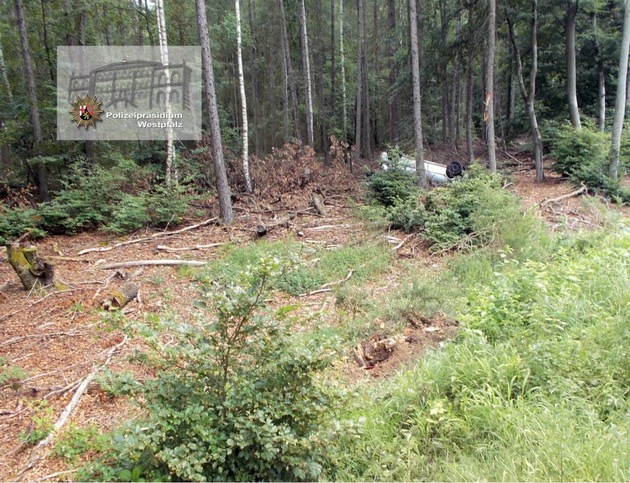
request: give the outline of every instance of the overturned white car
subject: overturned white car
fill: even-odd
[[[431,184],[441,184],[452,180],[457,177],[463,175],[463,167],[461,163],[457,161],[451,161],[448,165],[444,165],[425,160],[424,163],[427,179]],[[407,172],[416,173],[416,166],[415,159],[402,154],[396,162],[397,167]],[[384,151],[380,154],[381,165],[381,169],[388,170],[392,167],[392,160],[389,159],[388,153]]]

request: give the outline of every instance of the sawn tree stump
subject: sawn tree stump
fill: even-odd
[[[36,290],[47,290],[54,289],[63,290],[65,286],[55,280],[54,265],[50,262],[44,259],[39,256],[37,247],[33,246],[23,246],[18,242],[13,242],[7,246],[8,261],[20,279],[25,289],[29,291]]]

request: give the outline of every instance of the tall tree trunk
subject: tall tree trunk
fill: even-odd
[[[307,138],[307,142],[310,146],[314,146],[313,108],[312,97],[312,88],[310,66],[307,22],[305,4],[305,0],[300,0],[300,19],[302,46],[302,55],[305,90],[306,114]]]
[[[488,0],[488,17],[487,22],[488,26],[487,39],[488,44],[486,74],[486,113],[485,118],[487,129],[487,146],[490,172],[496,172],[497,168],[496,161],[496,145],[495,134],[494,111],[494,68],[495,48],[496,26],[496,0]]]
[[[253,188],[249,168],[248,145],[249,141],[248,134],[247,102],[245,88],[243,63],[242,58],[242,38],[241,27],[240,4],[239,0],[235,0],[236,23],[237,33],[237,53],[239,84],[241,101],[242,123],[242,162],[243,172],[245,180],[247,193],[251,195]]]
[[[609,174],[611,178],[617,179],[620,153],[621,136],[625,117],[628,61],[630,46],[630,0],[624,0],[624,6],[625,10],[624,15],[624,19],[622,41],[619,64],[619,70],[617,82],[617,89],[614,118],[613,124],[611,150],[611,161],[609,167]]]
[[[367,47],[366,43],[367,37],[367,31],[366,10],[364,4],[363,9],[363,17],[362,26],[363,30],[362,35],[363,43],[362,56],[361,60],[362,66],[361,70],[363,87],[362,89],[364,98],[362,104],[364,111],[363,116],[363,135],[364,139],[362,144],[363,148],[364,158],[368,159],[372,159],[372,143],[371,124],[370,101],[368,77],[367,52]]]
[[[9,103],[13,103],[13,95],[10,83],[9,84],[8,76],[4,59],[1,35],[0,36],[0,73],[4,87]]]
[[[282,64],[283,90],[283,121],[284,143],[288,143],[290,138],[290,127],[289,112],[290,108],[289,103],[289,75],[287,62],[288,48],[285,37],[284,32],[281,36]],[[283,9],[283,0],[279,0],[281,9]],[[284,13],[282,20],[284,21]],[[283,26],[284,29],[284,22]]]
[[[331,84],[330,97],[330,105],[331,123],[334,125],[337,113],[336,108],[336,56],[335,33],[335,0],[331,0],[330,32],[330,51],[331,61],[330,80]]]
[[[317,146],[320,151],[324,153],[328,152],[326,133],[326,104],[324,96],[324,59],[325,45],[324,38],[323,9],[322,0],[316,3],[315,13],[317,34],[316,35],[314,44],[317,48],[314,55],[316,64],[314,75],[317,103],[317,110],[316,114],[317,126]]]
[[[224,223],[229,224],[233,221],[233,214],[230,189],[225,168],[216,94],[211,51],[209,42],[208,27],[204,0],[195,0],[196,4],[199,39],[202,51],[202,64],[204,75],[204,83],[208,114],[208,120],[212,153],[220,211],[220,216]]]
[[[45,51],[48,68],[51,82],[55,83],[55,67],[52,60],[51,53],[51,49],[49,44],[48,33],[47,17],[46,12],[45,0],[40,0],[42,16],[42,38]]]
[[[473,2],[468,2],[468,56],[466,82],[466,120],[465,124],[467,155],[467,160],[469,164],[473,163],[474,159],[472,124],[473,99],[474,77],[474,68],[473,64],[474,56],[474,26],[472,21],[473,11]]]
[[[356,93],[355,135],[355,142],[354,161],[358,162],[362,152],[362,120],[363,110],[362,106],[363,100],[363,76],[362,72],[363,66],[363,61],[364,39],[363,35],[364,31],[363,27],[364,15],[364,0],[358,0],[357,31],[357,70]]]
[[[155,0],[157,22],[161,62],[164,67],[165,80],[166,84],[165,101],[165,109],[168,121],[170,120],[172,112],[171,101],[170,70],[168,67],[169,63],[168,44],[163,0]],[[172,127],[168,126],[166,130],[166,146],[165,177],[166,183],[169,187],[177,183],[178,174],[175,165],[175,158],[174,135]]]
[[[282,45],[286,55],[286,59],[289,85],[291,93],[291,97],[293,110],[293,119],[296,139],[301,140],[299,117],[298,112],[298,105],[297,89],[294,70],[291,59],[287,28],[286,16],[284,6],[284,0],[278,0],[280,8],[282,21]]]
[[[394,145],[398,143],[399,137],[398,129],[399,121],[399,101],[396,86],[397,75],[396,64],[396,15],[395,0],[388,0],[388,24],[389,40],[388,44],[389,50],[388,54],[389,68],[389,94],[388,98],[389,118],[389,136],[390,142]]]
[[[567,5],[567,9],[565,21],[566,53],[567,85],[567,93],[570,118],[572,125],[577,129],[581,129],[581,125],[577,95],[577,79],[576,56],[576,19],[578,7],[578,0],[568,0]]]
[[[343,5],[343,0],[339,0],[339,4],[340,40],[340,57],[341,71],[342,93],[342,117],[343,135],[343,139],[346,143],[348,130],[347,125],[347,94],[346,75],[345,66],[344,43],[344,28]]]
[[[450,114],[449,85],[447,72],[448,64],[447,60],[444,58],[439,67],[441,82],[440,81],[441,95],[442,123],[442,142],[448,142],[451,140],[452,130],[452,120]],[[446,0],[440,0],[439,4],[440,14],[440,44],[445,50],[447,46],[447,28],[448,28],[446,16]]]
[[[28,40],[26,25],[22,0],[15,0],[16,12],[21,41],[25,74],[27,84],[29,101],[31,106],[31,119],[33,130],[33,138],[34,144],[33,149],[33,153],[36,157],[41,154],[40,149],[43,137],[41,127],[36,90],[35,79],[31,59]],[[37,163],[37,170],[38,186],[40,197],[44,200],[50,199],[48,184],[48,174],[45,164],[38,160]]]
[[[534,143],[534,148],[536,175],[536,181],[540,182],[544,180],[543,161],[543,148],[542,139],[538,125],[535,109],[535,101],[536,79],[538,63],[537,42],[537,0],[531,0],[531,47],[532,55],[531,66],[529,76],[529,89],[526,88],[523,76],[523,69],[520,50],[516,42],[513,26],[509,15],[506,13],[510,37],[513,46],[517,64],[517,74],[521,95],[526,104],[529,121]]]
[[[411,64],[413,92],[413,110],[414,114],[413,118],[414,124],[416,171],[419,185],[426,186],[427,182],[424,160],[424,155],[422,125],[421,99],[420,86],[419,59],[418,32],[417,24],[418,20],[416,0],[409,0],[409,14],[410,30],[411,52]]]
[[[595,13],[593,13],[593,29],[595,37],[598,80],[598,127],[601,132],[605,132],[606,110],[606,98],[605,75],[604,65],[597,25],[597,17]]]

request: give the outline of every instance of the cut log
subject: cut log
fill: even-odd
[[[275,229],[279,227],[284,228],[291,228],[291,220],[295,219],[296,214],[291,214],[286,218],[280,221],[271,224],[267,224],[261,223],[256,227],[256,233],[257,237],[262,237],[266,235]]]
[[[112,290],[104,300],[100,304],[103,309],[107,311],[112,311],[119,310],[137,297],[140,288],[135,284],[131,282],[128,282],[118,289]]]
[[[325,216],[327,215],[327,211],[325,207],[324,199],[321,195],[317,193],[313,193],[312,196],[312,202],[318,214]]]
[[[17,242],[7,245],[8,261],[20,279],[25,289],[29,291],[36,290],[44,290],[55,289],[62,290],[68,288],[55,280],[54,265],[50,262],[39,256],[37,247],[33,246],[23,246]]]

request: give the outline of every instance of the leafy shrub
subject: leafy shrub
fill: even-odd
[[[38,228],[40,222],[40,218],[34,208],[26,207],[21,207],[9,208],[0,202],[0,245],[5,245],[18,238],[25,232],[30,232],[33,238],[37,238],[45,236],[45,232]]]
[[[552,167],[556,172],[570,177],[578,183],[583,183],[590,189],[602,192],[617,202],[630,202],[630,192],[621,186],[618,181],[610,178],[607,174],[608,165],[610,161],[610,150],[611,142],[609,133],[603,133],[586,123],[579,131],[567,123],[552,131],[554,135],[551,139],[551,155],[557,160]]]
[[[401,165],[401,153],[397,148],[389,151],[386,163],[388,170],[380,170],[373,174],[367,184],[368,194],[368,199],[381,205],[387,207],[392,207],[415,197],[419,192],[416,183],[416,177],[411,173],[405,171]]]
[[[198,323],[159,321],[145,332],[146,340],[159,352],[161,361],[157,377],[140,386],[138,398],[149,412],[149,421],[131,428],[115,445],[116,451],[95,467],[91,477],[99,479],[136,477],[190,481],[315,480],[321,472],[333,408],[334,397],[317,382],[317,373],[329,364],[321,351],[321,341],[297,340],[290,335],[290,306],[271,311],[265,308],[265,294],[272,280],[282,273],[277,260],[266,259],[241,275],[238,283],[221,290],[204,288],[203,297],[197,304],[201,309]],[[164,344],[161,332],[155,328],[168,331],[171,342]]]

